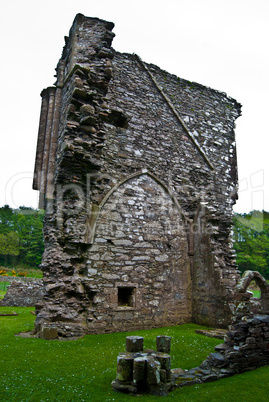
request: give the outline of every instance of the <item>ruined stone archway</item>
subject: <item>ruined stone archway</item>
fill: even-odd
[[[162,187],[165,192],[169,195],[175,207],[178,211],[185,226],[188,221],[178,201],[173,194],[172,189],[168,186],[159,178],[154,174],[147,169],[143,169],[133,174],[125,177],[114,185],[101,201],[100,205],[94,205],[92,208],[92,219],[90,223],[90,227],[86,230],[89,232],[89,241],[90,243],[94,241],[96,226],[97,221],[100,214],[105,205],[113,193],[119,189],[123,185],[127,182],[129,182],[133,179],[137,178],[141,176],[147,176],[153,179],[156,183]],[[188,233],[189,229],[186,229]]]
[[[255,281],[256,285],[260,288],[261,293],[260,302],[260,312],[264,314],[269,314],[269,286],[267,282],[263,276],[257,271],[245,271],[242,277],[237,286],[237,293],[238,297],[237,297],[241,302],[241,298],[244,302],[243,295],[246,295],[245,298],[245,302],[248,303],[250,298],[250,294],[247,298],[247,290],[249,286],[252,281]],[[242,297],[239,296],[242,295]]]
[[[113,330],[128,328],[132,326],[139,328],[180,323],[190,320],[190,273],[187,236],[185,228],[184,220],[175,201],[169,192],[152,175],[141,173],[124,181],[114,189],[102,204],[95,225],[93,244],[89,252],[86,270],[88,281],[92,281],[98,289],[98,293],[95,314],[98,320],[93,320],[89,327],[99,326],[102,321],[106,324],[106,328],[113,326]],[[106,307],[106,314],[100,312]]]

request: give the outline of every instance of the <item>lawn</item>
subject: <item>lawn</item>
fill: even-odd
[[[253,290],[252,289],[253,297],[258,298],[260,298],[261,294],[262,293],[258,290]]]
[[[200,364],[209,353],[214,351],[214,347],[222,341],[194,333],[196,328],[205,328],[191,324],[165,328],[112,334],[90,335],[74,341],[48,341],[41,339],[17,337],[13,334],[31,330],[34,324],[35,317],[30,313],[34,308],[18,307],[0,307],[0,313],[17,312],[19,316],[0,316],[0,337],[1,347],[0,366],[1,370],[0,389],[0,401],[7,401],[102,401],[126,401],[137,400],[137,397],[114,392],[111,387],[111,382],[116,376],[116,367],[117,355],[125,350],[125,336],[138,334],[144,337],[144,348],[155,348],[155,340],[157,335],[171,335],[171,348],[172,368],[180,367],[184,369],[189,369]],[[268,401],[269,365],[257,370],[248,372],[212,383],[190,386],[175,390],[163,399],[167,401],[252,401]],[[138,397],[143,401],[155,401],[162,397],[146,395]]]

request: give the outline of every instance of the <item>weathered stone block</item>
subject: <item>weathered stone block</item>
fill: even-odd
[[[52,340],[57,338],[58,336],[58,332],[57,328],[55,328],[43,325],[40,331],[40,338],[48,340]]]
[[[139,389],[143,388],[146,389],[146,364],[147,360],[145,356],[141,357],[134,358],[133,365],[133,382],[138,388]]]
[[[133,377],[133,358],[126,355],[122,355],[124,356],[119,356],[117,360],[117,380],[121,381],[122,382],[131,382]]]
[[[143,351],[143,337],[139,336],[129,336],[127,337],[126,338],[126,352],[134,353]]]
[[[167,336],[158,336],[156,337],[157,351],[160,352],[166,353],[168,354],[170,353],[171,341],[171,337]]]
[[[154,385],[159,384],[161,380],[160,378],[160,374],[161,366],[160,362],[156,361],[152,356],[148,356],[147,361],[147,383],[150,385]]]

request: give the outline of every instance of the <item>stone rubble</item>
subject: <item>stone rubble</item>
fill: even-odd
[[[177,373],[176,370],[171,370],[172,374],[175,378],[175,383],[176,387],[214,381],[250,370],[254,370],[259,367],[269,364],[269,315],[257,315],[250,317],[244,317],[236,319],[230,326],[228,333],[223,344],[215,346],[215,352],[210,354],[204,362],[198,367],[193,368],[183,373]]]
[[[210,354],[204,362],[200,366],[183,373],[171,372],[175,377],[175,382],[177,387],[205,382],[213,381],[236,374],[255,369],[262,366],[269,364],[269,285],[259,272],[255,271],[245,271],[237,286],[237,290],[234,296],[234,302],[231,307],[233,311],[233,318],[227,333],[224,337],[224,343],[220,344],[215,347],[215,352]],[[258,304],[253,305],[251,302],[251,295],[247,289],[253,280],[261,291],[261,297]]]

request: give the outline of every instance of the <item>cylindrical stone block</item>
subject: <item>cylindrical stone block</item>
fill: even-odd
[[[149,356],[147,360],[147,383],[150,385],[155,385],[160,383],[160,373],[161,365],[158,360],[157,360],[151,356]]]
[[[143,350],[143,337],[137,336],[130,336],[126,337],[126,352],[133,353],[142,352]]]
[[[156,359],[160,362],[161,366],[161,369],[165,370],[166,374],[166,380],[169,381],[171,380],[171,360],[170,355],[163,353],[159,354],[157,354]]]
[[[143,357],[138,357],[134,359],[133,366],[133,383],[139,385],[142,383],[146,382],[146,359]]]
[[[162,369],[160,369],[160,381],[163,383],[167,383],[167,379],[166,370]]]
[[[156,337],[157,351],[159,352],[168,353],[169,355],[170,351],[171,337],[167,336],[158,336]]]
[[[133,378],[133,358],[129,356],[118,356],[117,361],[117,374],[116,379],[120,381],[127,382],[131,382]]]

